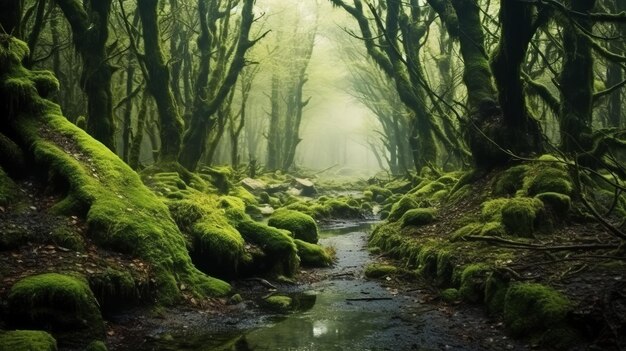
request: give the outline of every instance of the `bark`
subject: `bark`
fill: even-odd
[[[208,134],[216,125],[214,115],[219,109],[221,104],[225,101],[236,82],[239,74],[245,65],[245,55],[248,49],[252,47],[256,41],[249,40],[249,34],[254,18],[253,10],[254,0],[243,0],[242,14],[240,28],[235,51],[229,67],[219,85],[215,85],[215,92],[208,101],[204,100],[194,104],[194,110],[190,120],[189,127],[186,131],[183,140],[183,146],[179,158],[179,162],[185,167],[190,170],[195,170],[204,151]],[[200,87],[206,87],[201,80],[195,84]],[[202,92],[201,98],[207,98],[207,92]],[[204,78],[204,71],[199,75],[199,80]],[[199,38],[199,46],[203,45]],[[201,32],[201,38],[205,35]]]
[[[615,127],[620,128],[623,124],[622,111],[623,107],[622,98],[622,89],[615,90],[617,91],[612,92],[608,100],[608,114],[607,118],[609,127]],[[616,62],[607,62],[607,86],[610,87],[620,83],[625,79],[624,75],[624,71],[621,64]],[[614,37],[620,37],[620,39],[613,40],[609,43],[609,47],[612,52],[623,52],[626,47],[623,40],[626,36],[626,24],[620,23],[614,23]],[[613,13],[618,13],[626,10],[626,2],[617,0],[614,0],[612,6]]]
[[[146,83],[148,90],[153,97],[157,106],[159,121],[159,134],[160,140],[159,161],[167,162],[177,160],[181,147],[181,138],[183,126],[174,97],[170,88],[170,73],[165,61],[161,45],[161,39],[158,22],[157,10],[158,0],[138,0],[138,9],[142,24],[145,54],[140,57],[145,66],[147,72]]]
[[[137,123],[136,132],[132,139],[131,146],[129,152],[128,163],[130,167],[136,170],[140,167],[140,161],[141,147],[143,139],[144,131],[146,123],[147,109],[148,100],[147,97],[147,93],[144,92],[143,97],[141,101],[139,111],[137,117]]]
[[[71,27],[73,35],[73,42],[83,61],[83,67],[81,75],[81,86],[87,98],[87,132],[114,152],[115,148],[114,132],[115,128],[112,110],[112,103],[111,80],[113,70],[108,61],[108,56],[106,50],[106,44],[108,37],[108,22],[111,6],[111,0],[92,0],[87,2],[84,8],[78,0],[56,0],[64,15]]]
[[[565,152],[574,153],[587,151],[592,148],[591,128],[593,101],[593,83],[594,85],[592,47],[588,36],[580,34],[577,26],[591,34],[593,27],[593,21],[580,17],[574,24],[572,19],[565,19],[563,31],[563,66],[559,81],[561,89],[560,121],[561,147]],[[583,13],[591,11],[595,5],[596,0],[571,0],[571,10]]]

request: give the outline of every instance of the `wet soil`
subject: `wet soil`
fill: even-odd
[[[365,266],[377,259],[366,250],[367,231],[372,223],[348,223],[323,230],[321,244],[334,247],[337,253],[337,262],[332,268],[303,270],[296,285],[271,281],[277,289],[266,288],[256,280],[233,282],[245,301],[235,305],[228,305],[226,301],[215,301],[209,312],[195,309],[182,308],[146,314],[142,311],[133,311],[112,319],[109,325],[109,345],[111,350],[359,350],[523,350],[533,347],[522,342],[509,339],[504,332],[501,321],[487,317],[479,306],[448,305],[439,301],[427,284],[413,277],[399,280],[390,276],[379,280],[368,280],[362,275]],[[298,302],[298,307],[286,314],[265,309],[260,298],[271,294],[286,294]]]

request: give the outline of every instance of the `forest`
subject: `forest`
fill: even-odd
[[[0,0],[0,351],[109,350],[624,350],[626,341],[626,0]]]

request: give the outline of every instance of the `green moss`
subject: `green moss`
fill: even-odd
[[[268,222],[269,225],[280,229],[284,229],[289,231],[293,234],[295,239],[299,239],[311,243],[317,243],[318,239],[318,228],[314,219],[309,215],[296,211],[284,209],[280,209],[273,213]]]
[[[261,271],[268,270],[276,274],[281,274],[289,276],[293,276],[299,266],[299,259],[297,255],[297,248],[288,231],[282,230],[247,219],[238,223],[236,228],[245,239],[246,241],[258,246],[267,254],[263,258],[263,262],[257,262],[255,263]]]
[[[67,226],[57,226],[51,230],[50,236],[50,240],[59,246],[76,251],[84,251],[85,247],[85,243],[83,237],[74,229]]]
[[[488,222],[481,228],[480,235],[483,236],[491,236],[500,237],[505,235],[506,234],[506,230],[502,224],[501,222]]]
[[[536,228],[536,222],[537,216],[543,209],[543,203],[537,199],[531,198],[513,198],[504,205],[501,210],[502,216],[502,222],[508,233],[523,237],[531,237]]]
[[[511,285],[506,294],[504,305],[504,320],[511,333],[516,336],[522,336],[534,333],[541,333],[556,327],[560,327],[565,323],[566,315],[571,310],[572,305],[569,300],[560,293],[553,289],[540,284],[530,283],[515,283]]]
[[[524,180],[524,189],[529,196],[533,196],[540,193],[553,192],[570,195],[573,189],[573,185],[568,173],[562,168],[552,164],[541,163],[536,165],[530,170],[528,171]]]
[[[224,293],[228,291],[228,285],[208,277],[200,272],[193,266],[186,249],[185,240],[170,216],[167,208],[159,198],[143,185],[138,175],[111,151],[63,117],[58,106],[40,97],[35,89],[28,89],[28,95],[22,95],[23,91],[16,91],[2,84],[0,95],[9,100],[22,99],[19,109],[13,109],[16,135],[32,153],[38,166],[49,171],[68,190],[69,202],[84,209],[89,235],[102,247],[141,257],[151,264],[155,277],[159,301],[169,303],[179,299],[178,283],[183,282],[195,293],[200,295]],[[21,66],[20,61],[0,48],[0,56],[4,56],[5,60],[3,67],[7,73],[3,81],[10,79],[29,79],[35,86],[43,76],[37,72],[35,77]],[[8,39],[10,46],[23,46],[16,39]]]
[[[38,328],[50,328],[59,338],[62,343],[66,343],[75,338],[83,341],[104,338],[104,324],[95,298],[84,279],[71,276],[53,273],[47,273],[22,279],[12,286],[8,298],[9,313],[11,322],[17,327]]]
[[[347,202],[335,199],[327,202],[323,205],[326,210],[325,212],[332,218],[339,218],[344,219],[353,218],[357,218],[361,217],[361,212],[359,208],[351,205]]]
[[[484,300],[487,307],[490,313],[501,313],[504,307],[505,298],[509,284],[507,279],[503,278],[502,275],[496,272],[489,273],[485,283],[485,288],[484,292],[485,296]]]
[[[476,264],[471,264],[463,268],[461,275],[461,282],[459,291],[464,300],[474,303],[483,301],[484,295],[486,276],[489,270],[489,266],[481,263]]]
[[[0,206],[5,206],[12,202],[12,200],[16,198],[18,194],[17,187],[13,181],[4,171],[0,166]]]
[[[396,221],[400,219],[406,212],[412,209],[415,209],[419,207],[419,203],[416,201],[412,195],[404,195],[398,202],[394,203],[392,207],[389,215],[387,220],[392,221]]]
[[[466,199],[470,197],[475,193],[472,187],[469,183],[455,190],[451,191],[447,201],[451,203],[456,203],[462,200]]]
[[[366,188],[366,190],[372,193],[372,199],[376,201],[377,202],[381,203],[393,195],[392,191],[379,186],[373,185],[370,186]]]
[[[0,332],[0,351],[57,351],[57,344],[55,339],[48,333],[43,331],[25,330],[17,330],[13,331]]]
[[[548,192],[546,193],[541,193],[536,195],[535,198],[539,199],[542,203],[551,209],[558,218],[561,218],[567,215],[571,207],[571,198],[567,195],[559,193],[553,192]]]
[[[92,274],[88,278],[89,285],[99,304],[101,310],[104,315],[120,311],[139,301],[142,297],[142,292],[146,292],[147,287],[142,287],[138,285],[133,277],[128,271],[124,271],[112,268],[107,268],[106,270]]]
[[[367,190],[363,191],[363,196],[366,200],[371,201],[375,200],[374,199],[374,196],[372,191],[370,190]],[[318,200],[319,202],[319,199]]]
[[[318,245],[307,242],[299,239],[295,239],[294,241],[297,247],[298,253],[299,258],[300,256],[300,261],[303,266],[314,267],[327,267],[333,264],[333,257],[327,250],[322,247]]]
[[[391,265],[374,263],[368,265],[365,269],[364,274],[366,277],[375,279],[380,278],[391,275],[397,272],[397,267]]]
[[[436,181],[431,181],[425,180],[419,185],[410,192],[413,193],[417,196],[426,196],[431,195],[437,192],[446,188],[446,185],[440,182]]]
[[[282,295],[273,295],[264,299],[264,302],[268,308],[277,312],[284,313],[288,312],[291,309],[293,301],[291,297]]]
[[[254,206],[258,205],[258,201],[257,201],[255,196],[247,190],[241,186],[236,186],[231,189],[230,194],[231,195],[240,198],[247,205],[254,205]]]
[[[85,350],[86,351],[106,351],[108,350],[104,342],[100,341],[94,341],[90,343]]]
[[[452,233],[450,237],[450,241],[456,241],[461,240],[466,236],[472,235],[476,235],[480,234],[481,228],[482,230],[483,225],[479,223],[470,223],[458,229]]]
[[[502,216],[501,214],[502,208],[511,200],[507,198],[499,198],[484,202],[481,206],[481,219],[485,221],[501,221]]]
[[[499,175],[494,183],[493,188],[493,195],[500,196],[507,195],[511,195],[515,194],[518,190],[522,188],[525,174],[531,168],[527,165],[519,165],[510,168],[506,170]]]
[[[451,303],[452,302],[458,301],[461,297],[460,293],[457,289],[453,288],[449,288],[442,291],[440,295],[441,299],[445,302]]]
[[[417,209],[412,209],[405,212],[400,221],[403,227],[410,225],[418,226],[428,224],[434,221],[436,212],[434,208],[419,208]]]

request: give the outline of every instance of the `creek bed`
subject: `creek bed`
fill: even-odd
[[[226,315],[208,322],[194,317],[184,327],[184,331],[168,330],[157,330],[140,344],[127,348],[134,351],[155,350],[349,350],[518,350],[527,348],[503,335],[500,324],[486,318],[478,308],[467,308],[461,313],[442,305],[426,303],[421,289],[386,286],[386,281],[367,280],[363,276],[363,269],[376,259],[366,250],[367,233],[374,223],[361,223],[349,222],[323,229],[320,234],[320,244],[335,247],[338,260],[332,268],[314,270],[325,278],[313,283],[279,288],[279,293],[288,295],[298,302],[299,309],[286,315],[255,311],[246,304],[232,315]]]

